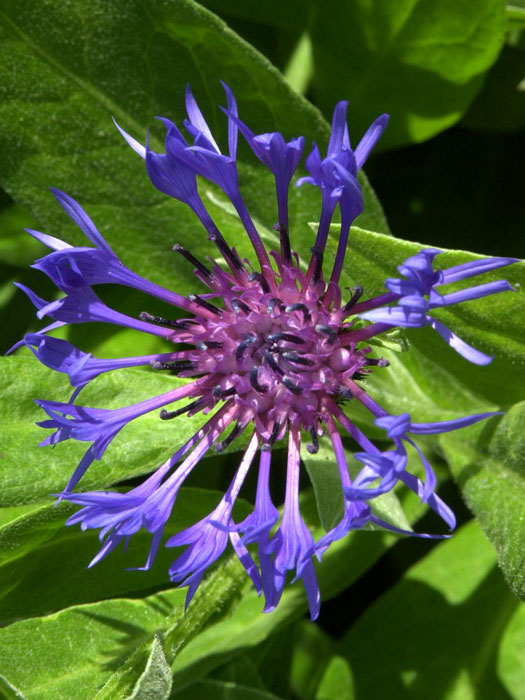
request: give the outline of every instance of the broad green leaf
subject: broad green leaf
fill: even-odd
[[[362,134],[373,120],[383,112],[391,114],[391,121],[381,141],[380,147],[423,141],[458,121],[481,86],[484,74],[496,59],[505,37],[505,6],[503,0],[481,0],[476,3],[458,3],[451,0],[381,0],[371,3],[367,0],[360,0],[350,3],[326,3],[321,0],[312,0],[309,29],[312,38],[315,70],[312,89],[315,100],[329,116],[336,101],[345,98],[351,100],[351,119],[358,135]]]
[[[170,667],[166,660],[159,637],[155,635],[152,642],[150,654],[143,673],[137,682],[128,700],[168,700],[170,694],[172,683],[172,676]]]
[[[0,172],[0,180],[7,191],[33,214],[47,232],[65,236],[72,242],[80,242],[82,238],[47,191],[50,183],[77,197],[124,262],[139,273],[163,285],[175,284],[182,293],[195,288],[190,266],[168,253],[175,242],[189,245],[195,255],[211,254],[214,249],[188,208],[153,190],[140,159],[129,149],[111,123],[111,115],[143,143],[148,126],[153,125],[150,143],[154,149],[162,149],[163,129],[153,121],[156,114],[182,121],[185,85],[189,82],[220,143],[226,135],[226,119],[217,106],[226,100],[218,79],[224,79],[236,93],[242,118],[256,131],[281,130],[288,137],[302,134],[326,144],[329,126],[308,102],[296,94],[269,62],[226,27],[222,21],[190,0],[173,3],[162,0],[119,0],[50,5],[42,0],[21,6],[13,1],[4,3],[0,12],[2,56],[0,80],[5,87],[0,105],[0,118],[5,127],[0,134],[0,146],[5,156]],[[250,212],[271,230],[277,214],[273,178],[243,144],[239,154],[241,187]],[[319,195],[313,188],[292,188],[290,209],[295,241],[319,207]],[[361,221],[371,228],[386,230],[384,217],[372,191],[365,183],[367,209]],[[241,255],[251,256],[246,234],[231,236],[225,227],[229,242],[237,246]],[[221,227],[229,222],[219,216],[216,223]]]
[[[254,656],[253,660],[247,653],[236,657],[231,661],[213,673],[213,680],[247,686],[253,689],[262,690],[270,690],[262,679],[258,666],[258,661]],[[288,630],[294,626],[292,625],[285,628]],[[280,686],[280,691],[283,690],[284,686]],[[273,642],[273,636],[269,639]]]
[[[212,679],[208,679],[200,681],[181,691],[176,693],[171,696],[172,700],[210,700],[211,697],[215,700],[279,700],[278,696],[263,690],[231,682]]]
[[[310,481],[313,485],[319,517],[322,527],[327,531],[334,527],[344,514],[344,502],[341,481],[332,446],[327,437],[319,446],[319,451],[315,454],[311,454],[304,449],[301,450],[301,458],[306,468]]]
[[[173,589],[164,593],[140,600],[115,599],[98,603],[70,608],[57,614],[16,623],[0,630],[0,640],[1,654],[0,671],[8,683],[19,689],[27,700],[69,700],[73,698],[92,700],[97,690],[137,645],[141,645],[160,627],[174,606],[181,612],[184,596],[184,591]],[[137,670],[139,678],[144,667]]]
[[[495,547],[499,564],[508,583],[517,596],[525,600],[525,573],[523,565],[523,555],[525,544],[525,402],[513,407],[498,425],[487,450],[478,446],[482,439],[481,429],[474,426],[464,435],[454,435],[442,436],[440,440],[454,475],[461,487],[468,505],[476,516],[481,526]]]
[[[317,624],[304,620],[297,625],[296,636],[293,653],[290,681],[293,694],[303,700],[309,700],[313,697],[333,652],[333,640]]]
[[[35,228],[35,221],[19,207],[15,205],[10,205],[1,211],[0,216],[0,262],[17,267],[25,267],[33,263],[36,258],[42,256],[46,250],[44,246],[26,233],[24,228]]]
[[[46,414],[34,402],[35,397],[67,402],[72,391],[63,375],[41,367],[35,359],[24,357],[3,358],[2,389],[0,403],[5,419],[3,425],[3,457],[0,461],[0,475],[3,485],[1,500],[2,505],[15,505],[50,499],[51,494],[61,492],[89,444],[69,440],[54,447],[37,447],[49,432],[36,426],[34,422],[46,419]],[[98,488],[150,471],[159,466],[174,453],[183,442],[203,424],[203,416],[171,421],[161,421],[156,411],[131,423],[117,436],[100,461],[94,461],[81,482],[82,490]],[[126,406],[163,393],[177,386],[179,379],[131,369],[102,375],[81,393],[76,403],[102,408],[117,408]],[[145,439],[146,435],[154,435],[154,439]]]
[[[375,603],[360,617],[343,639],[338,650],[350,663],[354,679],[356,697],[370,698],[381,697],[387,688],[390,699],[461,700],[465,698],[480,700],[499,698],[518,700],[523,689],[523,655],[518,661],[510,676],[502,657],[507,648],[502,643],[519,603],[506,586],[497,568],[494,552],[476,523],[472,521],[410,569],[402,580]],[[521,692],[507,694],[519,674],[519,668],[521,673]]]
[[[354,700],[354,687],[352,673],[348,662],[342,657],[338,655],[334,655],[330,659],[321,679],[315,695],[315,700]]]
[[[5,623],[17,619],[47,614],[72,605],[94,602],[101,599],[144,594],[169,583],[168,570],[177,555],[176,550],[160,547],[153,566],[149,571],[129,570],[144,565],[151,545],[151,534],[142,529],[132,537],[125,552],[122,545],[91,569],[86,568],[100,548],[97,531],[82,531],[79,526],[64,527],[65,519],[79,508],[65,503],[56,508],[51,504],[38,507],[0,528],[0,577],[5,583],[0,592],[0,622]],[[164,541],[177,532],[199,521],[215,508],[223,494],[219,492],[183,487],[178,496],[165,532]],[[240,519],[249,514],[250,506],[240,498],[236,505]],[[39,596],[33,595],[35,580],[39,582]]]

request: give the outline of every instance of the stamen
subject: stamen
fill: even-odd
[[[265,393],[268,391],[268,387],[259,383],[258,378],[258,374],[259,366],[254,364],[250,371],[250,382],[253,388],[259,393]]]
[[[289,236],[289,231],[288,227],[277,222],[274,226],[274,230],[278,232],[280,236],[281,250],[281,255],[285,263],[290,264],[291,262],[291,250]]]
[[[189,360],[182,360],[180,361],[167,362],[153,361],[151,364],[152,368],[156,370],[173,370],[178,372],[187,370],[191,370],[196,368],[196,363]]]
[[[267,281],[261,273],[256,272],[252,272],[248,278],[250,282],[256,280],[260,285],[264,293],[270,293],[270,287]]]
[[[267,336],[267,340],[271,343],[275,343],[281,340],[297,344],[303,344],[306,342],[302,338],[296,335],[284,332],[280,332]]]
[[[241,311],[247,315],[251,312],[250,308],[246,303],[239,299],[236,298],[232,300],[231,299],[230,304],[235,314],[239,314]]]
[[[217,247],[223,256],[233,267],[239,271],[244,271],[244,268],[240,260],[236,254],[231,250],[222,237],[221,237],[216,234],[212,233],[208,235],[208,239],[214,243]]]
[[[209,279],[213,278],[212,277],[212,273],[209,269],[182,246],[176,243],[173,247],[174,251],[179,253],[186,259],[198,270]]]
[[[354,396],[350,390],[346,387],[342,385],[340,385],[337,390],[340,395],[345,399],[349,401],[353,399],[355,397]]]
[[[310,311],[305,304],[300,303],[296,303],[291,305],[286,306],[285,311],[287,312],[298,311],[302,311],[304,320],[306,322],[310,321],[311,317]]]
[[[199,349],[204,351],[213,348],[219,349],[223,347],[223,343],[222,342],[212,341],[208,341],[204,342],[200,341],[195,343],[196,347]]]
[[[266,349],[263,356],[267,363],[273,371],[279,374],[283,375],[284,373],[269,350]]]
[[[268,443],[270,447],[274,444],[277,438],[280,431],[281,427],[282,424],[278,421],[276,420],[273,426],[271,434]]]
[[[193,302],[196,303],[211,312],[217,315],[221,315],[223,312],[223,310],[216,306],[212,304],[198,295],[192,293],[188,295],[188,299]]]
[[[281,354],[283,358],[295,364],[306,366],[314,366],[315,362],[307,358],[298,355],[292,352],[285,352]]]
[[[216,400],[235,395],[237,392],[235,386],[233,386],[228,389],[222,390],[219,386],[215,386],[212,391],[213,396]]]
[[[237,346],[236,353],[236,361],[240,361],[245,351],[250,344],[257,342],[257,336],[253,335],[249,335]]]
[[[348,314],[363,294],[363,287],[359,285],[353,288],[351,297],[349,301],[342,307],[342,311],[346,314]]]
[[[141,320],[146,321],[153,323],[157,325],[162,325],[170,327],[175,328],[181,329],[183,321],[177,320],[172,320],[168,319],[158,316],[153,315],[145,311],[139,313],[139,317]]]
[[[313,283],[315,284],[322,279],[322,268],[324,252],[319,248],[314,245],[311,249],[312,256],[315,265],[313,273]]]
[[[240,434],[244,428],[238,421],[229,435],[221,442],[216,443],[214,446],[214,450],[217,452],[223,452]]]
[[[371,366],[386,367],[390,365],[389,361],[384,358],[366,358],[364,364],[367,366]]]
[[[311,426],[308,430],[312,438],[312,444],[307,444],[306,447],[307,451],[311,454],[316,454],[319,450],[319,442],[317,432],[315,427]]]
[[[301,394],[303,390],[303,388],[292,381],[290,377],[284,376],[281,380],[284,385],[289,390],[294,394],[297,395]]]
[[[201,397],[181,408],[171,412],[164,409],[160,410],[160,418],[163,420],[170,420],[183,414],[199,408],[207,402],[202,395]]]
[[[329,343],[334,343],[337,337],[337,333],[334,329],[329,326],[321,324],[317,324],[314,329],[319,333],[328,336],[329,340]]]
[[[281,312],[285,307],[285,304],[279,298],[275,297],[274,297],[269,300],[269,301],[267,305],[267,310],[269,314],[272,314],[274,309],[276,305],[280,308]]]

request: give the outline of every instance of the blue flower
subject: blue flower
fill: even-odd
[[[347,102],[336,105],[326,158],[315,145],[306,160],[307,175],[296,182],[313,184],[321,190],[320,223],[307,270],[302,270],[290,246],[288,192],[304,149],[303,135],[287,141],[279,132],[255,134],[239,117],[233,92],[224,84],[227,100],[228,152],[221,151],[189,87],[186,93],[186,137],[172,121],[162,119],[166,128],[165,153],[155,153],[118,127],[128,144],[143,160],[153,186],[184,203],[194,212],[225,263],[205,265],[178,244],[173,248],[190,263],[205,292],[187,297],[145,280],[122,264],[79,204],[63,192],[53,191],[59,203],[92,244],[80,248],[38,231],[28,232],[52,250],[34,265],[54,282],[63,295],[50,303],[20,284],[37,308],[37,317],[50,316],[53,322],[22,341],[45,366],[67,375],[75,391],[68,402],[36,400],[49,417],[38,425],[55,431],[42,442],[48,446],[70,439],[91,443],[59,497],[81,507],[66,523],[100,531],[101,549],[90,564],[97,563],[122,542],[126,543],[143,527],[153,538],[144,569],[151,567],[182,485],[201,459],[212,449],[221,452],[246,432],[248,445],[227,491],[212,512],[166,541],[168,547],[183,547],[168,571],[172,581],[188,587],[187,605],[207,571],[230,544],[270,612],[278,605],[290,574],[304,583],[312,619],[318,615],[321,600],[312,556],[320,558],[333,542],[368,524],[411,535],[380,519],[374,512],[374,500],[400,483],[412,490],[453,529],[455,516],[436,493],[436,476],[413,436],[453,431],[494,415],[487,413],[434,423],[414,423],[408,414],[391,416],[367,394],[365,378],[370,372],[383,371],[389,363],[372,357],[367,340],[393,327],[419,327],[430,324],[470,361],[482,363],[491,359],[466,345],[431,316],[431,310],[512,289],[506,281],[494,282],[443,295],[435,288],[515,262],[510,258],[493,258],[435,271],[436,249],[423,249],[398,268],[404,279],[388,279],[386,295],[360,300],[364,289],[356,288],[346,304],[338,284],[351,223],[364,207],[357,174],[386,126],[388,117],[384,114],[373,123],[355,150],[351,149],[346,120]],[[128,423],[159,408],[162,421],[199,413],[207,417],[202,427],[141,484],[126,493],[103,491],[79,493],[75,490],[93,460],[103,458],[106,448]],[[314,455],[325,432],[332,446],[345,505],[341,520],[316,541],[301,514],[299,494],[301,443]],[[192,379],[183,386],[122,408],[108,409],[77,404],[78,391],[103,373],[148,364],[156,371],[167,370]],[[166,353],[113,359],[98,358],[48,334],[62,325],[89,322],[109,323],[164,338]],[[276,197],[275,216],[281,251],[271,251],[272,262],[245,204],[238,181],[236,151],[239,130],[258,160],[274,174]],[[198,177],[214,182],[229,196],[252,244],[259,270],[240,259],[213,221],[199,194]],[[162,300],[188,317],[175,320],[143,312],[137,319],[104,304],[92,287],[110,283],[128,286]],[[285,500],[281,515],[272,500],[269,485],[272,449],[276,441],[288,439]],[[383,452],[345,414],[344,403],[351,398],[362,404],[394,445]],[[260,450],[255,509],[240,522],[235,521],[234,505]],[[330,225],[337,205],[341,214],[341,233],[331,275],[325,282],[322,263]],[[340,430],[360,446],[354,457],[363,465],[355,478],[351,480]],[[416,450],[423,465],[424,481],[408,471],[407,448]],[[358,316],[373,323],[355,324]],[[184,398],[183,406],[170,407]]]
[[[463,290],[441,295],[435,287],[464,279],[517,262],[516,258],[490,258],[463,264],[443,270],[433,270],[434,257],[443,251],[436,249],[424,249],[409,258],[397,269],[406,279],[387,279],[384,286],[391,292],[380,300],[382,304],[392,301],[397,301],[397,305],[374,308],[369,304],[366,311],[362,305],[361,318],[389,326],[417,328],[429,325],[455,350],[469,361],[479,365],[489,364],[493,358],[472,347],[447,328],[430,314],[433,309],[452,305],[507,291],[515,291],[507,281],[501,280],[474,286]]]

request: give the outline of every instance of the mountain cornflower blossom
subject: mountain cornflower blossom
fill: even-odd
[[[351,224],[363,210],[362,191],[357,174],[388,123],[384,114],[373,123],[355,149],[351,148],[347,125],[347,101],[336,104],[327,152],[323,158],[316,144],[306,159],[306,175],[295,184],[316,186],[321,192],[320,221],[308,264],[304,267],[291,249],[288,192],[305,147],[303,135],[288,141],[279,132],[256,134],[239,117],[233,92],[224,84],[227,100],[228,150],[222,153],[189,88],[186,93],[186,135],[166,118],[165,154],[154,152],[118,127],[128,144],[143,159],[153,186],[190,207],[216,247],[219,260],[205,264],[177,243],[173,248],[193,266],[196,278],[206,291],[184,296],[141,278],[120,261],[81,206],[64,192],[52,190],[59,203],[91,243],[79,248],[44,233],[28,231],[53,251],[35,263],[64,294],[50,303],[20,284],[38,310],[37,316],[53,319],[41,332],[28,334],[23,341],[44,365],[67,375],[75,391],[69,402],[37,400],[49,417],[38,425],[55,431],[41,443],[49,446],[70,439],[91,443],[59,497],[82,507],[66,523],[100,531],[102,545],[91,566],[144,527],[153,537],[144,570],[152,565],[182,484],[209,450],[223,451],[245,432],[248,444],[224,496],[209,515],[166,541],[167,547],[186,547],[169,568],[170,580],[188,586],[187,605],[205,573],[230,543],[259,593],[264,593],[266,612],[276,608],[289,571],[304,582],[312,620],[319,614],[320,598],[313,562],[336,540],[369,523],[414,536],[380,519],[372,509],[373,500],[402,482],[442,518],[451,531],[455,525],[454,514],[435,492],[436,479],[431,466],[416,443],[417,436],[457,430],[495,414],[487,413],[431,423],[414,423],[408,414],[390,415],[366,392],[366,377],[372,372],[386,372],[387,361],[373,356],[369,340],[394,328],[430,326],[469,361],[485,365],[491,358],[466,344],[431,315],[434,309],[513,289],[506,281],[492,282],[445,294],[438,287],[513,263],[513,258],[489,258],[445,269],[433,269],[437,249],[423,249],[398,267],[403,279],[387,279],[387,294],[364,300],[359,286],[345,300],[339,284]],[[159,410],[162,421],[202,412],[204,425],[140,485],[126,493],[107,491],[76,492],[76,487],[93,460],[99,460],[122,428],[139,416]],[[311,454],[317,453],[321,436],[331,442],[344,496],[344,513],[340,521],[316,542],[301,515],[299,497],[301,443]],[[187,384],[116,410],[77,404],[79,391],[104,372],[145,365],[189,378]],[[95,357],[47,333],[63,325],[96,321],[124,327],[166,339],[166,353],[107,360]],[[268,253],[244,202],[239,184],[236,155],[239,132],[275,180],[276,216],[281,249]],[[197,175],[218,185],[231,201],[253,247],[257,268],[240,258],[211,217],[199,193]],[[105,283],[126,285],[168,303],[187,318],[162,318],[143,311],[137,319],[106,306],[92,288]],[[281,515],[269,495],[273,444],[286,438],[288,446],[284,507]],[[365,406],[394,447],[382,452],[345,413],[345,402],[353,399]],[[260,454],[254,511],[239,523],[234,520],[233,507],[249,471]],[[360,446],[355,458],[364,466],[351,480],[340,430]],[[341,224],[335,260],[323,260],[331,223],[338,208]],[[425,474],[423,481],[407,470],[407,446],[419,455]],[[182,345],[186,349],[170,351],[170,344]],[[332,263],[327,278],[323,263]],[[420,538],[448,536],[419,534]]]

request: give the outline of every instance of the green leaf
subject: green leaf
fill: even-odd
[[[0,135],[0,147],[5,155],[0,170],[0,180],[7,191],[36,217],[47,231],[79,244],[82,238],[47,191],[50,183],[77,197],[124,262],[138,273],[166,286],[176,283],[178,292],[194,290],[195,282],[190,266],[168,254],[175,242],[188,245],[198,257],[215,252],[192,213],[183,205],[153,190],[140,159],[129,149],[111,123],[111,116],[143,143],[148,126],[153,125],[150,143],[154,149],[162,150],[163,130],[153,119],[158,114],[182,121],[185,84],[189,82],[219,142],[226,137],[226,119],[217,106],[225,101],[219,78],[224,80],[235,90],[242,118],[256,131],[282,130],[287,137],[302,134],[326,143],[330,129],[315,108],[295,93],[281,75],[262,56],[226,27],[222,21],[190,0],[180,0],[175,3],[119,0],[50,5],[40,0],[21,7],[13,1],[4,3],[0,12],[2,57],[0,80],[5,87],[0,104],[0,117],[5,127]],[[256,218],[271,231],[277,214],[273,177],[243,145],[239,154],[241,189],[247,205]],[[314,239],[306,233],[306,223],[319,208],[319,194],[314,188],[291,188],[290,216],[294,224],[294,242],[306,235],[305,251]],[[362,225],[387,231],[381,207],[364,179],[366,207]],[[216,220],[242,255],[253,257],[245,233],[233,234],[226,227],[230,220],[219,215]],[[220,76],[216,67],[220,58]]]
[[[291,685],[294,696],[307,700],[314,697],[315,691],[319,683],[333,650],[333,640],[317,624],[304,620],[297,625],[295,642],[293,650],[292,664],[290,678]]]
[[[330,441],[327,437],[319,446],[319,451],[315,454],[311,454],[303,448],[301,452],[301,458],[306,468],[310,481],[313,485],[318,513],[322,527],[327,531],[334,527],[342,518],[344,511],[344,501],[339,472]]]
[[[146,560],[151,544],[152,535],[143,529],[134,535],[126,549],[119,547],[90,570],[88,565],[100,548],[97,531],[81,531],[79,526],[64,527],[65,519],[79,508],[64,502],[55,509],[52,504],[36,507],[0,528],[0,578],[7,583],[0,589],[0,621],[5,624],[16,619],[47,614],[69,606],[110,598],[143,594],[168,583],[167,572],[176,555],[173,549],[161,547],[156,557],[154,566],[148,571],[132,570],[128,568],[142,566]],[[215,508],[223,493],[199,488],[182,487],[165,531],[165,539],[200,520]],[[241,518],[250,513],[250,506],[240,498],[236,504]],[[35,580],[38,580],[39,596],[34,595]]]
[[[425,140],[455,123],[462,115],[481,86],[484,74],[496,59],[505,37],[505,6],[503,0],[481,0],[473,4],[455,2],[451,0],[380,0],[371,4],[366,0],[349,3],[327,3],[322,0],[312,0],[309,29],[313,45],[315,71],[312,88],[315,100],[329,116],[336,101],[346,98],[351,100],[351,118],[357,134],[362,134],[373,120],[383,112],[391,114],[391,121],[380,143],[381,148]]]
[[[213,679],[209,679],[198,682],[171,696],[172,700],[210,700],[210,698],[218,700],[279,700],[278,696],[263,690],[228,681],[222,681]]]
[[[324,672],[315,695],[315,700],[354,700],[354,687],[352,674],[349,663],[342,657],[338,655],[333,655],[330,659]]]
[[[48,433],[33,424],[46,418],[46,414],[34,402],[35,397],[67,402],[72,390],[64,376],[42,367],[33,358],[19,357],[3,358],[2,390],[0,404],[4,415],[2,457],[0,461],[0,476],[3,486],[0,503],[5,506],[49,500],[51,494],[61,492],[89,444],[70,440],[53,447],[37,447]],[[157,411],[136,420],[124,428],[107,450],[101,461],[95,461],[81,482],[83,490],[98,488],[147,472],[161,465],[194,432],[203,424],[202,416],[172,421],[160,421]],[[182,382],[178,379],[132,369],[102,375],[84,391],[76,403],[105,408],[117,408],[126,406],[170,390]],[[156,435],[154,440],[143,439],[148,433]]]
[[[26,233],[24,228],[34,228],[36,223],[29,215],[16,205],[11,205],[0,211],[0,261],[11,266],[25,267],[33,263],[36,258],[42,256],[47,249],[41,243]]]
[[[170,667],[166,660],[159,637],[155,635],[152,642],[150,655],[143,673],[137,682],[133,691],[127,700],[166,700],[169,698],[172,684],[172,676]]]
[[[490,442],[488,451],[483,447],[482,428],[470,429],[460,436],[456,435],[441,436],[440,441],[456,478],[461,487],[468,505],[476,516],[481,526],[495,547],[499,564],[508,583],[517,596],[525,600],[525,572],[523,566],[523,553],[525,549],[525,445],[525,402],[513,407],[499,424]]]
[[[505,584],[496,566],[494,552],[474,520],[456,533],[451,540],[438,545],[432,552],[408,571],[403,580],[386,593],[361,616],[341,641],[339,651],[350,663],[354,677],[356,697],[372,698],[381,697],[388,687],[388,697],[394,700],[418,699],[443,700],[508,698],[518,700],[520,693],[509,695],[510,689],[521,671],[520,691],[523,691],[524,666],[522,655],[509,678],[508,664],[500,660],[505,648],[500,641],[509,633],[518,603]]]
[[[140,600],[119,599],[70,608],[54,615],[15,623],[0,630],[0,646],[2,650],[1,671],[7,682],[20,689],[28,700],[69,700],[73,697],[83,700],[92,700],[97,690],[136,646],[144,643],[164,621],[174,606],[180,611],[183,605],[184,591],[173,589],[164,593]],[[140,677],[144,666],[137,670]]]

